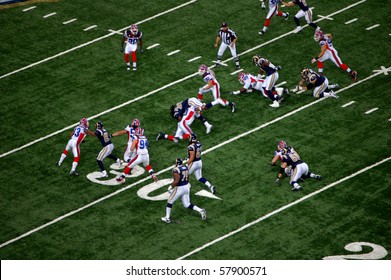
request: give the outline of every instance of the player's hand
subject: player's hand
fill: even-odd
[[[276,70],[278,71],[283,67],[280,66],[276,66]]]
[[[145,50],[141,49],[138,51],[142,54],[145,52],[143,51]]]
[[[311,63],[314,63],[318,60],[316,58],[312,58]]]
[[[173,191],[173,188],[174,187],[170,186],[168,188],[168,192],[170,195]]]
[[[275,181],[276,184],[280,185],[281,183],[279,178],[278,177]]]
[[[120,52],[124,52],[124,47],[122,46],[121,45]]]
[[[214,47],[217,48],[218,46],[218,44],[215,44]]]

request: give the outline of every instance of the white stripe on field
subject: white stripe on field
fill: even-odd
[[[86,118],[89,120],[99,117],[110,112],[128,105],[132,103],[147,97],[155,93],[198,75],[198,71],[181,79],[175,81],[150,92],[104,111],[93,116]],[[35,144],[61,133],[72,128],[79,123],[75,123],[71,125],[35,140],[31,142],[9,151],[2,154],[0,154],[0,158],[16,152]],[[26,69],[34,66],[43,62],[43,61],[47,61],[60,56],[73,50],[80,48],[82,45],[81,45],[72,49],[48,58],[36,63],[30,65],[13,72],[11,72],[0,77],[0,79]],[[259,48],[272,43],[291,34],[295,34],[294,31],[291,31],[270,40],[257,46],[247,50],[237,56],[241,56]],[[335,15],[351,8],[357,5],[365,2],[367,0],[361,0],[361,1],[346,7],[338,11],[329,15]],[[100,40],[104,37],[109,37],[113,35],[113,32],[103,36],[89,42],[83,45],[88,45]],[[227,62],[234,59],[231,57],[222,62]],[[302,27],[304,28],[308,27],[308,23]],[[379,74],[384,72],[377,72],[375,75]],[[213,68],[216,66],[214,65],[209,68]],[[313,22],[318,22],[322,20],[318,20]],[[187,2],[189,3],[193,1]]]
[[[4,247],[36,232],[60,221],[92,206],[107,199],[112,197],[126,190],[131,188],[136,185],[151,179],[149,177],[149,176],[142,179],[116,191],[112,193],[88,204],[82,207],[72,211],[49,222],[36,228],[29,231],[15,238],[0,244],[0,248]],[[331,100],[327,98],[322,98],[314,101],[310,103],[296,109],[269,122],[263,124],[251,130],[245,132],[204,151],[203,153],[204,155],[250,134],[282,120],[310,107],[325,100]],[[382,73],[376,73],[354,83],[335,92],[337,94],[367,81],[381,74]],[[156,173],[158,175],[171,170],[174,166],[172,165]],[[198,75],[196,73],[192,75]],[[73,126],[69,127],[72,128]]]
[[[288,82],[284,81],[280,83],[275,85],[275,87],[279,87],[287,83]]]
[[[203,57],[202,56],[198,56],[196,57],[195,57],[191,59],[188,60],[188,62],[191,62],[199,59]]]
[[[350,24],[358,20],[359,19],[355,18],[351,20],[345,22],[346,25]]]
[[[124,35],[123,34],[122,32],[110,29],[107,30],[112,34]]]
[[[54,12],[43,16],[43,18],[47,18],[57,14],[58,13]]]
[[[157,43],[152,45],[148,47],[147,48],[147,49],[151,49],[156,47],[160,45],[161,44]]]
[[[93,29],[97,27],[97,25],[94,25],[90,26],[82,30],[87,31]]]
[[[342,107],[344,108],[349,106],[355,103],[355,101],[350,101],[352,102],[349,102],[341,106]]]
[[[242,71],[243,71],[242,67],[241,69],[239,69],[235,71],[230,73],[230,75],[234,75]]]
[[[7,77],[20,72],[28,69],[45,62],[61,56],[94,43],[114,35],[116,33],[110,33],[100,37],[67,50],[59,53],[50,57],[44,59],[28,65],[0,76],[0,79]],[[197,1],[198,0],[192,0],[190,1],[185,3],[155,15],[148,18],[135,23],[137,25],[151,20],[171,12],[176,10],[193,3]],[[127,26],[119,30],[119,31],[123,31],[129,28],[131,26]]]
[[[370,30],[380,26],[380,24],[376,24],[367,28],[366,29],[366,30]]]
[[[36,8],[36,6],[32,6],[28,8],[21,10],[24,12],[29,11]]]
[[[285,210],[300,203],[329,189],[350,179],[355,177],[365,172],[386,162],[391,159],[391,157],[382,160],[364,168],[352,174],[337,181],[326,186],[303,197],[269,213],[249,223],[214,240],[176,259],[181,260],[186,258],[211,246],[242,231],[252,226],[257,224],[262,221],[268,219],[268,218]]]
[[[370,114],[378,110],[380,108],[373,108],[373,109],[366,111],[365,114]]]
[[[71,19],[62,23],[65,25],[71,23],[77,20],[76,18],[72,19]]]
[[[173,51],[167,54],[167,56],[170,56],[175,54],[181,51],[182,50],[177,50]]]

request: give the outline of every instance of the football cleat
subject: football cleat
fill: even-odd
[[[120,177],[116,178],[116,181],[121,184],[124,183],[125,183],[125,177],[124,177],[121,175]]]
[[[314,175],[314,179],[319,180],[323,180],[323,177],[321,175],[315,174]]]
[[[262,36],[263,35],[265,34],[265,31],[261,30],[263,31],[258,32],[258,34]]]
[[[356,81],[357,79],[357,72],[356,71],[352,71],[350,74],[351,78],[352,76],[352,81]]]
[[[118,158],[117,161],[118,168],[119,167],[121,167],[123,162],[122,160]]]
[[[289,17],[289,13],[287,11],[286,13],[285,20],[288,20]]]
[[[137,67],[135,66],[133,66],[133,71],[137,71]]]
[[[108,176],[107,172],[105,171],[106,172],[102,172],[102,175],[98,178],[107,178]]]
[[[212,128],[213,128],[213,125],[210,125],[210,124],[206,126],[206,134],[209,134],[210,133]]]
[[[336,95],[333,90],[331,90],[329,91],[330,97],[332,97],[337,99],[340,97]]]
[[[171,222],[169,218],[163,217],[162,216],[161,220],[166,223],[170,223]]]
[[[205,209],[201,209],[201,213],[200,211],[201,215],[202,220],[206,220],[206,210]]]
[[[236,104],[234,102],[230,102],[230,105],[229,106],[231,107],[231,111],[233,114],[236,110]]]
[[[56,166],[61,166],[63,164],[59,162],[58,163],[57,161]]]
[[[296,33],[298,33],[302,31],[302,27],[301,26],[297,26],[295,30],[293,31]]]
[[[293,186],[292,191],[298,191],[302,190],[301,186],[300,185],[296,187],[294,187]]]
[[[215,64],[215,68],[217,68],[221,66],[221,64],[216,62]],[[202,75],[204,74],[199,74]]]
[[[290,93],[288,88],[284,88],[283,93],[284,94],[289,95]]]
[[[160,132],[156,138],[156,141],[160,141],[158,140],[163,139],[165,138],[165,134],[161,132]]]
[[[70,175],[75,176],[79,176],[79,175],[76,171],[72,171],[71,170]]]
[[[272,104],[269,104],[270,107],[277,108],[281,105],[279,103],[276,99],[275,102],[274,100]]]
[[[154,181],[155,182],[159,181],[158,180],[157,176],[154,174],[152,174],[151,177]]]
[[[210,190],[212,194],[216,194],[217,191],[215,187],[213,185],[212,187],[211,185]]]
[[[240,70],[240,68],[241,70],[240,65],[236,65],[236,70]]]

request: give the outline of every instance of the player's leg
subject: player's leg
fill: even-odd
[[[235,62],[236,68],[238,70],[240,69],[240,65],[239,58],[236,51],[236,45],[234,44],[233,46],[229,46],[232,56],[233,57]]]
[[[116,177],[116,181],[120,183],[124,183],[125,181],[125,176],[129,174],[134,167],[134,166],[139,164],[143,161],[142,160],[138,154],[134,154],[136,155],[132,157],[132,158],[128,164],[125,168],[122,174],[117,178]]]
[[[70,174],[74,176],[78,176],[78,172],[77,174],[76,170],[80,157],[80,148],[78,144],[74,140],[74,144],[72,146],[72,151],[74,158],[74,159],[72,163],[72,167],[70,173]]]
[[[166,215],[160,219],[164,222],[169,223],[170,223],[170,217],[172,209],[174,203],[182,194],[182,190],[177,187],[174,187],[174,188],[170,190],[170,195],[167,201],[166,210]]]
[[[290,180],[290,184],[293,188],[292,187],[292,191],[297,191],[302,189],[298,182],[301,177],[305,172],[303,171],[305,171],[302,166],[302,164],[299,164],[292,170]]]
[[[331,53],[330,59],[334,64],[340,68],[345,71],[352,77],[353,81],[355,81],[357,77],[357,72],[350,69],[347,64],[343,63],[338,54],[338,51],[334,49],[330,51]]]
[[[145,168],[148,172],[151,177],[155,182],[159,180],[158,179],[152,167],[149,162],[149,154],[144,154],[146,155],[142,155],[143,164]]]
[[[197,180],[202,183],[206,185],[210,190],[213,195],[216,191],[215,187],[211,184],[209,180],[204,177],[202,177],[202,161],[200,160],[201,161],[194,162],[194,174]]]
[[[132,59],[132,64],[134,72],[135,71],[137,70],[137,58],[136,54],[137,48],[137,44],[129,44],[130,46],[130,51]]]
[[[190,184],[189,184],[185,186],[181,186],[180,188],[183,188],[184,192],[183,196],[181,198],[183,206],[186,208],[194,210],[200,213],[202,217],[202,219],[206,219],[206,211],[195,205],[190,203]]]
[[[316,30],[320,29],[317,24],[312,21],[312,12],[309,8],[305,13],[305,18],[309,26],[310,26],[316,29]]]
[[[72,148],[72,144],[70,144],[74,141],[73,140],[69,140],[65,148],[60,157],[59,161],[57,163],[58,167],[59,165],[60,167],[67,156],[68,155],[68,151]]]
[[[269,106],[277,108],[278,106],[279,108],[278,95],[275,95],[272,90],[274,86],[274,85],[278,79],[279,76],[277,71],[271,75],[266,77],[265,81],[264,82],[264,89],[267,95],[273,102],[273,103],[269,105]]]
[[[218,51],[217,58],[216,62],[215,67],[219,67],[221,63],[222,57],[225,51],[228,46],[228,45],[223,42],[221,42],[220,46]]]
[[[295,32],[298,33],[296,32],[300,32],[302,31],[302,27],[301,26],[300,21],[299,19],[304,16],[305,16],[305,12],[303,10],[299,10],[295,16],[294,15],[294,20],[296,24],[296,27]]]
[[[273,16],[273,15],[277,13],[278,7],[277,5],[271,5],[269,2],[269,11],[267,15],[262,30],[258,33],[261,35],[263,35],[267,30],[270,24],[271,19]]]
[[[132,50],[131,46],[133,46],[127,42],[126,45],[124,52],[124,59],[126,63],[127,67],[127,70],[130,70],[130,58],[131,48]]]

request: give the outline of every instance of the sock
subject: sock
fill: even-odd
[[[166,211],[166,218],[168,218],[169,220],[171,212],[172,208],[172,204],[168,203],[167,202]]]
[[[300,26],[300,22],[298,18],[295,16],[294,19],[295,22],[298,27]]]
[[[79,163],[74,161],[72,164],[72,168],[71,171],[75,171],[78,164]]]
[[[205,120],[204,125],[207,127],[211,125],[206,121]]]
[[[133,63],[136,62],[136,53],[135,52],[131,52],[132,60]]]
[[[310,26],[316,29],[318,28],[317,24],[313,23],[309,23],[309,27]]]
[[[97,160],[97,162],[102,172],[105,170],[103,163],[101,160]]]
[[[127,64],[130,65],[129,62],[130,64],[129,55],[130,54],[124,54],[124,58]]]
[[[210,188],[212,185],[211,184],[206,178],[202,177],[199,179],[197,180],[204,184]]]
[[[67,155],[63,153],[63,155],[62,153],[59,161],[60,164],[62,164],[62,163],[66,157]]]

